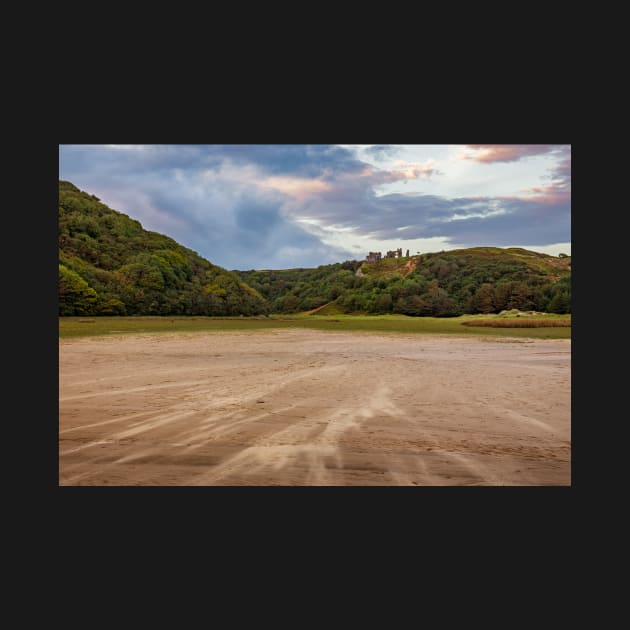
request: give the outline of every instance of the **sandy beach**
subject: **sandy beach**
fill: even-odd
[[[59,342],[59,485],[494,485],[571,485],[570,340],[331,332],[293,329],[235,333],[154,334],[64,339]]]

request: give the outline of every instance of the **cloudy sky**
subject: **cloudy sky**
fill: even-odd
[[[472,246],[522,247],[552,254],[571,253],[571,145],[60,145],[60,178],[100,198],[105,204],[140,221],[146,229],[166,234],[215,263],[229,269],[273,269],[314,266],[351,259],[363,259],[368,252],[400,248],[413,254]]]

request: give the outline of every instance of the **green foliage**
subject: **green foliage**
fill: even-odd
[[[59,301],[59,314],[66,316],[90,314],[93,310],[98,298],[96,291],[77,273],[67,268],[59,263],[58,291]]]
[[[350,289],[361,284],[361,279],[355,276],[355,270],[362,264],[353,260],[347,262],[321,266],[314,269],[294,269],[271,271],[266,270],[258,271],[234,271],[236,275],[258,294],[267,300],[273,312],[286,313],[291,313],[311,310],[336,299]]]
[[[569,294],[565,292],[557,292],[552,298],[549,302],[548,309],[549,312],[558,314],[567,313],[571,313],[571,306]]]
[[[549,299],[547,307],[548,312],[560,314],[571,313],[571,287],[570,278],[565,278],[549,289],[548,294]]]
[[[139,222],[109,208],[92,195],[82,192],[69,182],[59,182],[59,314],[66,315],[197,315],[222,316],[266,314],[270,312],[292,314],[309,311],[324,305],[326,313],[395,314],[428,317],[454,317],[464,314],[491,314],[510,309],[533,310],[562,314],[571,313],[571,258],[567,256],[553,257],[519,248],[504,249],[485,247],[424,254],[372,263],[349,261],[308,269],[229,271],[216,266],[166,236],[144,230]]]
[[[495,301],[495,291],[491,283],[483,283],[477,290],[474,297],[474,303],[476,311],[480,313],[491,313],[495,311],[496,304]]]
[[[263,297],[234,274],[212,264],[167,236],[144,230],[139,222],[109,208],[93,196],[81,191],[69,182],[59,181],[59,315],[250,315],[265,314],[269,307]]]
[[[570,313],[570,257],[561,259],[519,248],[473,248],[394,259],[384,259],[378,263],[351,261],[340,264],[320,266],[316,269],[294,269],[279,271],[244,271],[235,273],[269,301],[272,312],[281,313],[304,312],[333,301],[340,312],[374,314],[394,313],[417,316],[451,317],[465,314],[489,314],[511,309],[547,311],[561,313]],[[361,275],[355,275],[360,267]]]

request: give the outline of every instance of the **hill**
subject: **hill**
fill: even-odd
[[[361,266],[361,262],[353,261],[346,262],[320,266],[316,268],[300,268],[281,270],[264,270],[234,271],[239,277],[262,295],[268,301],[271,312],[280,313],[292,313],[300,311],[310,311],[336,299],[349,289],[362,285],[360,278],[356,276],[356,270]]]
[[[466,313],[496,313],[508,309],[533,310],[556,313],[571,313],[571,257],[556,257],[519,248],[499,248],[483,247],[446,251],[399,258],[387,258],[375,263],[349,261],[307,269],[228,271],[211,263],[167,236],[143,229],[140,223],[100,202],[98,198],[80,190],[69,182],[59,181],[59,315],[256,315],[269,312],[292,313],[318,310],[319,315],[352,313],[454,316]]]
[[[397,275],[405,277],[411,274],[430,261],[434,264],[439,260],[464,266],[477,267],[499,268],[508,266],[514,263],[521,263],[526,266],[519,265],[521,269],[528,268],[531,273],[539,273],[556,280],[571,273],[571,257],[567,256],[557,257],[520,248],[475,247],[477,248],[459,249],[400,258],[384,258],[378,263],[363,262],[360,268],[360,275],[383,278],[388,278]]]
[[[106,206],[96,197],[80,190],[70,182],[60,181],[58,225],[59,251],[59,315],[254,315],[268,312],[267,303],[259,294],[236,275],[211,263],[167,236],[145,230],[139,222]]]
[[[557,313],[571,313],[571,257],[556,257],[519,248],[480,247],[431,253],[408,257],[383,259],[376,263],[353,261],[310,269],[297,269],[277,271],[253,271],[236,272],[241,278],[267,299],[273,312],[286,313],[308,311],[326,305],[318,314],[349,313],[400,313],[409,315],[454,316],[466,313],[496,313],[507,309],[534,310]]]

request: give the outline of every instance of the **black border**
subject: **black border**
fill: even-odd
[[[46,465],[44,475],[51,513],[64,524],[81,523],[107,537],[124,538],[130,529],[143,536],[156,529],[185,539],[213,535],[220,529],[229,534],[282,541],[303,540],[300,549],[318,536],[336,539],[351,546],[366,534],[378,546],[405,538],[425,544],[428,529],[444,545],[448,536],[474,544],[524,545],[541,530],[554,529],[559,548],[573,515],[572,505],[584,476],[578,472],[583,433],[578,430],[579,414],[574,398],[579,388],[573,353],[572,390],[573,405],[572,486],[553,488],[508,487],[474,488],[249,488],[95,488],[58,487],[58,349],[55,276],[56,220],[47,215],[37,247],[46,256],[41,270],[44,319],[39,311],[35,316],[40,325],[39,347],[47,360],[40,370],[43,387]],[[135,88],[130,95],[105,94],[99,108],[70,104],[55,125],[55,141],[45,145],[42,178],[50,186],[38,188],[39,207],[53,210],[58,186],[51,174],[58,165],[58,144],[83,143],[312,143],[547,143],[570,144],[573,131],[565,100],[541,99],[538,94],[487,90],[437,93],[406,84],[389,88],[384,96],[375,85],[371,95],[365,88],[352,95],[355,82],[340,91],[320,84],[319,99],[305,89],[273,98],[268,95],[271,87],[255,82],[235,92],[224,89],[208,98],[200,93],[183,92],[159,102],[160,93],[142,94]],[[574,283],[573,335],[580,337],[577,356],[582,357],[583,281]],[[579,224],[573,210],[572,241],[579,241]],[[572,258],[583,273],[579,247],[572,247]]]

